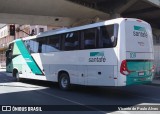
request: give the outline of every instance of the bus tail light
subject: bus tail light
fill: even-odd
[[[121,74],[126,75],[130,74],[130,72],[127,67],[127,61],[125,60],[123,60],[121,64],[120,70]]]

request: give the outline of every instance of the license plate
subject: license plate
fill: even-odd
[[[139,72],[138,75],[140,76],[144,76],[144,72]]]

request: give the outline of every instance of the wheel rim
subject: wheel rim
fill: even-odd
[[[66,77],[62,77],[61,82],[62,87],[65,88],[68,86],[68,79]]]

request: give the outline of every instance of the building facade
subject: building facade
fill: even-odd
[[[18,31],[15,32],[15,36],[10,36],[10,25],[8,24],[0,24],[0,68],[4,68],[3,67],[5,68],[5,52],[9,43],[13,41],[14,39],[23,38],[29,36],[31,34],[35,35],[39,33],[54,29],[57,29],[58,27],[49,26],[37,25],[17,25],[16,23],[15,28],[17,29],[18,27],[20,31],[16,32]]]

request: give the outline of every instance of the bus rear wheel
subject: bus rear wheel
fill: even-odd
[[[70,79],[67,73],[61,73],[59,79],[58,84],[59,82],[59,87],[63,90],[69,90],[70,88]]]

